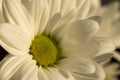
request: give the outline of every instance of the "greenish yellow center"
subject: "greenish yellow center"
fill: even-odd
[[[45,67],[52,66],[54,66],[58,59],[59,60],[61,58],[60,55],[61,57],[60,52],[61,54],[61,49],[57,46],[56,45],[55,41],[52,39],[51,39],[48,37],[44,35],[38,35],[40,36],[36,36],[34,40],[33,39],[32,44],[30,48],[30,54],[33,55],[33,59],[37,61],[37,65]]]

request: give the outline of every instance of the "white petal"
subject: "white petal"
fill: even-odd
[[[49,79],[50,80],[68,80],[64,78],[58,70],[59,69],[53,68],[48,68],[43,70],[45,71],[45,72]]]
[[[4,19],[2,7],[2,0],[0,0],[0,23],[3,23],[4,21]]]
[[[68,80],[75,80],[75,78],[69,73],[68,72],[69,77]]]
[[[30,13],[31,11],[31,1],[29,0],[21,0],[21,1],[25,7]]]
[[[88,19],[90,19],[94,20],[100,24],[101,24],[102,18],[99,16],[93,16]]]
[[[29,35],[28,35],[26,31],[19,26],[14,25],[6,23],[5,24],[1,24],[0,27],[0,37],[1,41],[0,39],[0,44],[2,47],[6,49],[6,51],[7,51],[12,54],[23,54],[28,52],[30,46],[31,40],[29,39],[31,39]]]
[[[74,9],[72,10],[67,14],[62,17],[61,13],[58,13],[53,16],[49,21],[46,28],[46,33],[52,35],[52,36],[57,33],[54,31],[58,31],[56,29],[67,24],[72,22],[72,20],[73,22],[76,15],[76,13],[77,13],[75,9]]]
[[[73,73],[82,74],[88,74],[93,73],[96,69],[92,61],[88,59],[78,58],[72,57],[74,58],[66,58],[60,61],[60,65],[59,63],[58,68],[67,70]]]
[[[116,48],[120,48],[120,34],[119,33],[116,34],[116,36],[111,37],[112,42],[115,44]],[[119,29],[118,29],[119,30]],[[117,31],[116,32],[117,32]]]
[[[26,55],[20,56],[15,56],[9,55],[5,57],[0,63],[0,80],[8,80],[14,75],[16,71],[18,71],[19,68],[29,60],[32,59],[30,56]]]
[[[37,33],[41,34],[44,30],[48,21],[49,15],[49,11],[48,4],[47,0],[32,0],[32,8],[31,13],[35,23],[34,27],[35,25],[35,36]]]
[[[61,18],[61,14],[59,13],[56,14],[51,18],[49,20],[46,27],[45,32],[47,35],[51,32],[51,30],[55,25]]]
[[[96,37],[96,40],[99,41],[99,42],[101,46],[101,48],[98,54],[96,55],[101,55],[101,54],[113,52],[115,50],[115,46],[112,41],[108,38],[102,37]]]
[[[100,66],[101,65],[99,65],[95,63],[94,64],[96,67],[96,71],[90,74],[86,74],[82,73],[84,74],[79,74],[73,73],[73,77],[74,76],[76,80],[104,80],[105,78],[105,74],[103,70]]]
[[[59,71],[62,75],[63,76],[68,80],[75,80],[73,76],[72,77],[71,72],[64,69],[59,69],[61,68],[58,69]],[[57,66],[57,68],[58,68],[58,67]]]
[[[79,8],[82,6],[83,6],[83,4],[87,1],[85,0],[76,0],[76,7]]]
[[[66,15],[67,14],[72,10],[76,8],[76,1],[74,0],[61,0],[61,7],[60,11],[62,15]]]
[[[88,58],[92,58],[98,53],[101,48],[99,42],[93,39],[92,40],[88,42],[84,47],[84,44],[81,48],[80,46],[80,51],[79,56],[80,54],[83,58],[83,56]]]
[[[56,16],[56,12],[57,14],[60,10],[61,4],[61,0],[48,0],[48,2],[50,10],[50,18],[54,16],[55,14]]]
[[[90,20],[84,20],[82,21],[77,21],[70,24],[66,26],[64,26],[60,28],[57,31],[56,29],[56,33],[55,35],[60,43],[60,46],[65,54],[65,57],[76,56],[77,58],[77,56],[81,57],[85,56],[83,57],[90,57],[96,54],[98,51],[100,47],[99,48],[99,43],[96,41],[92,39],[98,29],[98,23]]]
[[[99,63],[100,62],[102,62],[110,59],[113,55],[112,51],[111,53],[107,53],[95,56],[94,59],[95,61]]]
[[[23,3],[21,3],[17,0],[13,1],[15,0],[4,0],[3,3],[3,10],[5,15],[5,19],[9,22],[13,24],[22,25],[20,26],[28,32],[28,35],[29,33],[32,38],[33,36],[33,32],[34,30],[33,26],[33,22],[30,16],[30,15],[25,9],[22,4]]]
[[[68,37],[72,39],[76,39],[80,40],[80,44],[84,42],[89,41],[87,40],[92,38],[90,37],[93,37],[98,30],[99,26],[97,22],[90,20],[79,20],[81,21],[76,21],[63,27],[59,28],[59,32],[56,34],[58,39],[65,39],[63,38]]]
[[[31,60],[25,62],[19,69],[11,78],[11,80],[17,80],[15,79],[20,80],[39,80],[38,77],[38,72],[39,70],[36,64],[36,62],[31,59]]]
[[[111,40],[107,38],[102,37],[98,37],[96,38],[97,40],[100,44],[100,48],[99,52],[95,55],[94,60],[98,62],[100,62],[106,60],[107,60],[113,56],[113,51],[115,50],[115,46]]]
[[[85,2],[82,4],[83,5],[78,8],[78,13],[76,17],[77,20],[84,19],[87,15],[89,11],[90,5],[90,0],[84,0],[86,1],[82,0]]]
[[[39,68],[38,76],[39,80],[49,80],[48,76],[45,72],[41,66]]]
[[[61,14],[61,17],[57,19],[60,19],[58,20],[57,21],[54,26],[53,25],[50,29],[51,33],[50,33],[53,37],[54,33],[55,35],[57,31],[59,28],[66,27],[64,26],[74,21],[75,18],[77,13],[76,9],[71,10],[68,14],[67,14],[63,16]]]

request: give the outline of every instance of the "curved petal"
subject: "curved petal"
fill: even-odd
[[[78,12],[78,13],[76,17],[77,20],[84,19],[86,16],[87,18],[88,11],[89,13],[90,4],[90,0],[84,0],[86,1],[83,0],[84,2],[81,7],[80,5],[78,9],[77,8]]]
[[[76,80],[104,80],[105,79],[105,75],[104,71],[101,67],[101,66],[95,63],[94,64],[96,68],[95,72],[88,74],[81,74],[73,73],[73,77],[74,76]]]
[[[66,69],[61,69],[57,67],[57,68],[62,76],[64,76],[64,78],[66,78],[68,80],[75,80],[70,71],[64,70]]]
[[[43,70],[45,71],[45,72],[49,79],[50,80],[68,80],[64,78],[65,77],[61,75],[61,73],[57,70],[59,69],[53,68],[48,68]]]
[[[62,25],[62,27],[65,26],[67,24],[72,23],[70,22],[74,21],[75,17],[77,13],[78,12],[74,9],[72,10],[67,14],[63,16],[62,17],[61,13],[57,13],[57,14],[53,16],[54,17],[50,19],[48,24],[46,28],[48,32],[46,32],[53,36],[55,34],[57,33],[55,33],[56,29],[61,28]],[[55,19],[57,21],[54,22],[51,20]],[[52,25],[51,26],[51,24],[52,24]]]
[[[100,25],[96,22],[92,20],[86,19],[87,20],[82,20],[76,21],[67,25],[63,27],[61,27],[59,28],[59,32],[57,31],[55,31],[59,33],[56,34],[58,37],[57,36],[58,40],[61,39],[63,39],[67,37],[67,36],[71,38],[72,40],[72,38],[75,39],[80,40],[80,44],[89,40],[92,38],[93,38],[93,37],[98,30],[99,26]]]
[[[34,36],[33,33],[34,31],[33,22],[30,15],[27,11],[23,6],[21,2],[18,1],[20,0],[14,0],[16,1],[12,0],[3,0],[3,11],[5,15],[5,20],[6,20],[11,23],[13,24],[20,25],[21,25],[22,28],[28,32],[29,35],[30,33],[30,36],[34,37],[32,36]]]
[[[60,11],[63,16],[67,14],[72,10],[76,8],[76,1],[74,0],[61,0],[61,6]]]
[[[100,37],[96,37],[96,40],[100,43],[101,47],[101,48],[97,55],[101,55],[101,54],[113,52],[115,50],[115,46],[112,41],[113,40],[108,39],[110,38]]]
[[[17,80],[15,79],[20,80],[39,80],[38,77],[38,72],[39,70],[36,64],[36,62],[31,59],[31,60],[25,62],[19,69],[11,78],[11,80]]]
[[[56,14],[51,18],[49,20],[46,27],[45,32],[47,35],[51,32],[52,31],[50,31],[61,18],[61,14],[59,13]]]
[[[111,53],[107,53],[95,56],[93,59],[94,60],[99,63],[110,59],[113,55],[112,51]]]
[[[0,0],[0,23],[4,22],[4,18],[2,8],[2,0]]]
[[[114,44],[115,44],[116,48],[120,48],[120,34],[119,30],[120,26],[118,26],[119,28],[115,30],[116,32],[115,31],[114,36],[112,35],[110,39],[111,39]],[[117,27],[117,26],[116,25],[116,27]],[[113,32],[114,32],[114,31],[113,30]]]
[[[65,15],[62,17],[62,15],[61,14],[59,20],[57,20],[57,22],[54,24],[54,26],[52,26],[51,28],[49,28],[50,34],[51,36],[54,36],[54,34],[56,34],[57,31],[60,28],[64,27],[66,25],[72,22],[72,21],[74,21],[75,17],[77,13],[77,11],[74,9],[69,12],[68,14]],[[58,13],[59,14],[59,13]],[[49,26],[48,27],[49,27]]]
[[[48,2],[50,10],[50,18],[54,16],[55,14],[56,16],[56,12],[57,14],[60,10],[61,4],[61,0],[48,0]]]
[[[35,28],[35,36],[37,33],[41,34],[44,30],[47,24],[49,17],[49,11],[48,4],[47,0],[32,0],[32,8],[31,13],[34,20],[35,26],[34,24]]]
[[[93,54],[95,55],[98,51],[100,47],[99,48],[99,43],[96,41],[92,39],[98,29],[98,23],[94,21],[90,20],[83,20],[81,21],[77,21],[62,27],[57,30],[56,29],[55,36],[56,36],[58,41],[60,44],[60,46],[65,54],[66,57],[75,56],[88,57],[93,56]]]
[[[26,63],[28,61],[32,59],[32,57],[27,55],[17,56],[7,55],[0,63],[0,80],[8,80],[14,75],[16,71],[19,71],[17,70],[21,68],[20,67]]]
[[[64,69],[73,73],[80,74],[88,74],[92,73],[96,70],[95,66],[91,60],[87,59],[79,58],[74,57],[72,58],[67,58],[63,59],[59,62],[60,64],[59,63],[58,68],[63,69]]]
[[[82,6],[83,6],[83,4],[87,1],[85,0],[76,0],[76,7],[79,8]]]
[[[94,56],[94,60],[98,62],[100,62],[106,60],[107,60],[113,56],[113,51],[115,50],[115,46],[112,41],[108,38],[100,37],[96,37],[96,39],[99,43],[100,45],[100,49],[98,53]]]
[[[38,76],[39,80],[49,80],[49,79],[43,68],[40,66],[39,69]]]
[[[17,55],[23,54],[28,52],[30,46],[31,40],[30,36],[28,35],[26,31],[19,26],[14,25],[6,23],[2,24],[0,26],[0,44],[5,50],[6,48],[6,52],[7,51],[11,54],[19,54]]]
[[[22,3],[29,12],[31,12],[31,1],[29,0],[21,0]]]

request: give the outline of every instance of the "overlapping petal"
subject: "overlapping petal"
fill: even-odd
[[[13,24],[5,23],[3,24],[1,24],[0,27],[0,44],[5,50],[6,48],[6,52],[7,51],[11,54],[18,55],[26,53],[28,53],[30,44],[31,43],[31,39],[32,39],[30,35],[23,29],[22,28],[21,26],[17,26]]]
[[[101,65],[99,65],[95,63],[96,64],[94,64],[96,68],[95,72],[94,72],[90,74],[81,74],[73,73],[73,77],[74,76],[76,80],[104,80],[105,79],[105,75],[104,70],[99,66]]]
[[[113,56],[113,51],[115,50],[115,46],[112,41],[112,40],[109,39],[104,37],[97,37],[96,40],[99,41],[100,45],[100,47],[101,47],[99,51],[94,58],[95,58],[96,61],[99,62],[106,60],[107,60]]]
[[[84,19],[87,17],[90,7],[90,1],[88,0],[82,0],[81,4],[78,8],[78,13],[76,17],[77,20]],[[81,5],[82,5],[82,6],[81,7]]]
[[[5,57],[0,63],[0,80],[9,80],[16,72],[17,71],[19,70],[21,66],[25,64],[25,63],[31,59],[31,56],[24,55],[22,56],[15,56],[9,55]]]
[[[0,0],[0,23],[4,22],[4,18],[2,8],[2,0]]]
[[[51,18],[55,15],[60,12],[61,2],[61,0],[47,0],[48,2],[49,7],[50,11],[50,13],[48,14],[50,14],[49,18]]]
[[[80,21],[77,21],[67,25],[64,28],[64,26],[57,29],[56,28],[55,36],[56,36],[58,41],[60,42],[60,46],[66,54],[64,55],[69,56],[75,56],[75,55],[77,56],[80,55],[78,56],[83,55],[80,57],[84,56],[85,57],[89,56],[89,58],[91,54],[96,54],[98,51],[100,47],[99,48],[99,43],[96,41],[92,39],[98,29],[98,23],[94,21],[90,20],[84,20]]]
[[[31,2],[32,6],[31,4],[32,7],[31,14],[35,24],[34,26],[35,28],[35,36],[38,32],[38,34],[41,34],[44,30],[48,21],[49,17],[49,11],[48,4],[47,0],[32,0]]]
[[[74,58],[66,58],[60,61],[60,65],[59,63],[58,68],[67,70],[74,73],[80,74],[84,73],[82,74],[88,74],[92,73],[96,70],[94,64],[93,65],[92,60],[81,58],[81,60],[78,59],[80,58],[76,58],[72,57]]]
[[[62,60],[60,66],[59,64],[58,68],[67,70],[71,72],[75,78],[77,80],[81,79],[82,80],[102,80],[106,77],[105,76],[104,72],[100,66],[100,65],[97,64],[91,60],[87,59],[81,59],[81,60],[74,58],[74,60],[70,58],[67,58]]]
[[[59,69],[53,68],[47,68],[49,69],[44,69],[44,71],[49,79],[50,80],[57,80],[55,79],[60,80],[68,80],[57,70]]]
[[[4,0],[3,3],[3,9],[5,16],[5,20],[8,22],[13,23],[11,24],[22,25],[20,26],[29,33],[27,34],[31,34],[29,35],[33,37],[34,29],[32,18],[31,19],[30,15],[23,6],[22,3],[19,2],[19,0],[13,1],[15,0]]]
[[[38,66],[36,66],[36,61],[30,60],[22,62],[24,63],[14,74],[10,79],[13,80],[17,79],[20,80],[39,80],[38,74],[39,68],[38,70]],[[15,65],[14,64],[14,66],[15,66]]]

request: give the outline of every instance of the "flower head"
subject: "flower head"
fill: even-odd
[[[20,0],[22,1],[16,0],[4,0],[3,3],[4,16],[7,23],[4,23],[0,25],[0,42],[1,46],[9,52],[9,56],[8,54],[0,63],[0,79],[5,80],[10,80],[8,79],[14,80],[19,78],[19,80],[80,80],[96,80],[98,79],[103,80],[105,76],[104,77],[104,72],[102,69],[93,59],[99,51],[100,47],[100,44],[94,38],[95,33],[99,30],[98,29],[99,23],[91,19],[84,19],[87,15],[89,8],[89,0]]]

